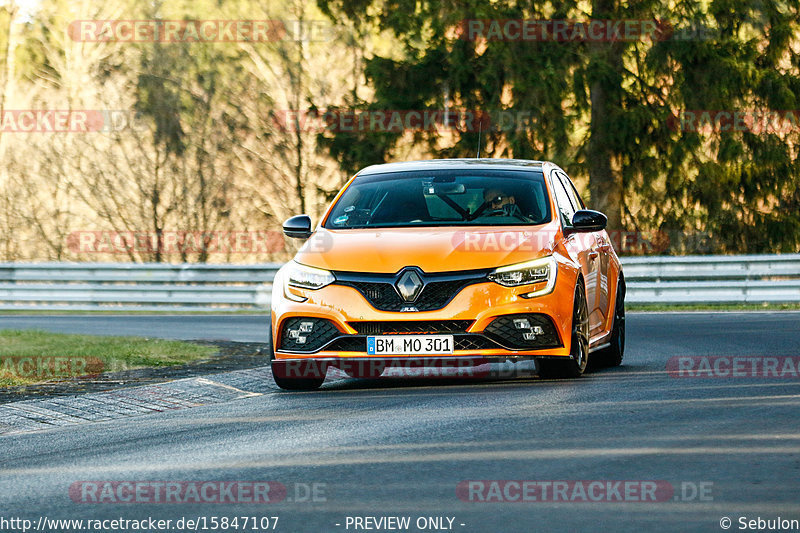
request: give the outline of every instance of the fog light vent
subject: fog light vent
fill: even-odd
[[[549,317],[543,314],[525,314],[523,315],[508,315],[495,318],[484,330],[484,334],[502,345],[512,349],[550,348],[560,346],[559,338],[554,325]]]
[[[286,320],[283,324],[282,333],[279,344],[279,349],[290,351],[297,351],[312,352],[318,350],[341,334],[338,330],[329,320],[315,318],[299,317],[294,317]]]

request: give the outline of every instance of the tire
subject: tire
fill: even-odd
[[[613,367],[621,365],[624,356],[625,340],[625,314],[624,301],[626,290],[624,278],[620,273],[620,278],[618,282],[611,336],[610,342],[610,346],[592,354],[593,363],[600,367]]]
[[[274,346],[273,344],[271,318],[268,328],[268,334],[269,344],[268,353],[271,366],[273,379],[278,387],[284,390],[293,391],[311,391],[319,389],[325,379],[324,375],[320,377],[302,378],[292,378],[280,376],[284,372],[279,369],[280,363],[275,362]]]
[[[574,300],[571,338],[570,343],[570,358],[542,359],[538,360],[540,377],[556,379],[567,379],[580,377],[586,369],[588,362],[589,329],[588,320],[588,311],[583,281],[579,278],[576,288]]]

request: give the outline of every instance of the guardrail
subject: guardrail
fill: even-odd
[[[775,255],[699,256],[664,256],[622,257],[623,267],[628,285],[627,302],[649,304],[753,303],[800,303],[800,254]]]
[[[272,280],[280,264],[243,265],[90,263],[0,263],[0,310],[186,310],[265,310],[269,304]],[[699,256],[667,257],[622,257],[628,288],[627,299],[629,303],[656,304],[800,302],[800,254],[781,255]]]
[[[272,280],[280,264],[239,265],[96,263],[0,263],[0,310],[175,310],[179,311],[198,310],[204,311],[215,310],[266,309],[269,305]]]

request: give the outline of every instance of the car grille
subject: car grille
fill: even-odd
[[[405,310],[428,311],[437,310],[444,307],[466,286],[487,281],[486,275],[489,271],[485,270],[427,274],[418,269],[414,268],[424,283],[424,287],[414,301],[410,302],[403,299],[395,288],[395,284],[402,274],[409,269],[403,269],[396,274],[367,274],[347,272],[334,272],[336,279],[335,284],[353,287],[361,293],[373,307],[379,310],[397,312]]]
[[[469,320],[439,320],[437,321],[378,321],[350,322],[349,325],[355,329],[359,334],[364,335],[399,334],[416,334],[425,333],[429,334],[444,333],[465,333],[473,321]]]
[[[366,337],[362,336],[344,336],[335,340],[327,349],[331,351],[338,351],[361,352],[367,353],[367,344]]]
[[[457,350],[496,349],[503,348],[496,343],[483,335],[475,334],[469,334],[465,335],[456,335],[454,338],[454,348]]]

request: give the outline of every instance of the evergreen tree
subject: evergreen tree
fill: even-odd
[[[597,0],[591,2],[469,1],[454,3],[438,0],[319,0],[320,7],[332,17],[345,17],[363,26],[371,23],[395,36],[398,45],[390,53],[369,58],[364,72],[375,94],[367,101],[352,103],[366,109],[442,109],[450,106],[468,110],[530,112],[530,122],[521,129],[501,130],[494,127],[485,133],[486,154],[497,157],[553,159],[579,180],[587,175],[589,204],[609,215],[609,227],[660,231],[672,238],[671,251],[739,252],[796,251],[800,240],[800,181],[797,158],[798,126],[782,131],[685,127],[681,120],[692,110],[737,110],[751,115],[766,110],[792,110],[798,108],[798,2],[731,2],[716,0],[709,3]],[[553,40],[463,39],[464,20],[636,21],[645,33],[640,38]],[[403,135],[364,131],[327,134],[322,142],[347,171],[390,159]],[[455,130],[453,142],[443,147],[437,132],[417,132],[415,140],[426,142],[431,153],[441,156],[474,157],[478,132]],[[697,232],[711,235],[698,248]]]

